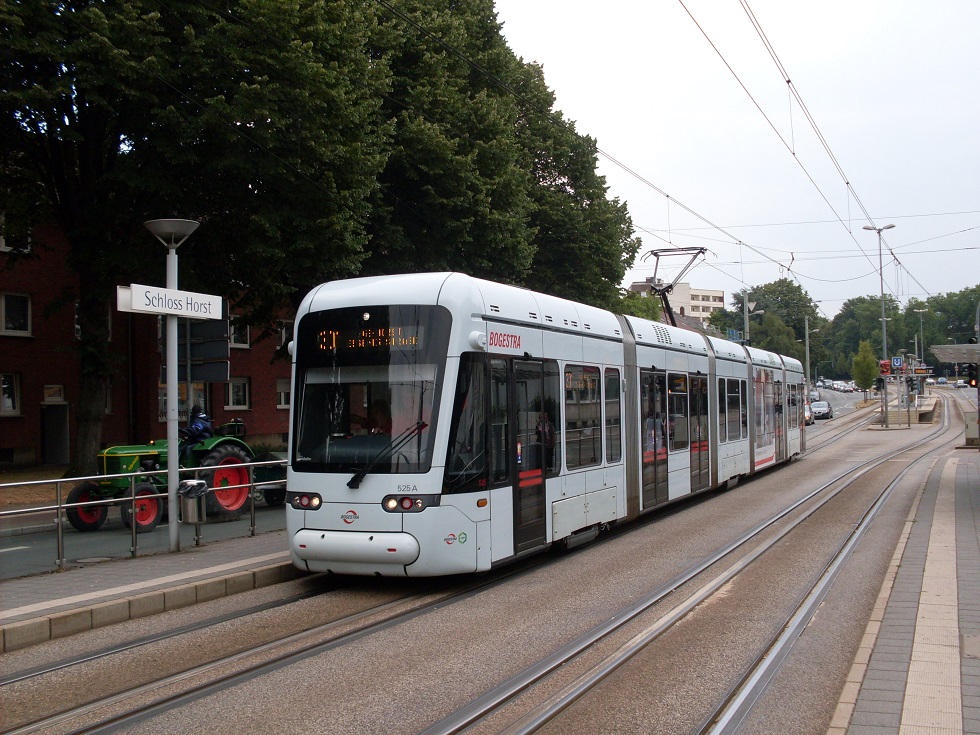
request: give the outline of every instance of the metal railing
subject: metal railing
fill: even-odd
[[[136,521],[135,502],[139,499],[155,498],[161,499],[164,511],[180,517],[180,497],[174,507],[169,507],[166,484],[167,469],[126,473],[108,474],[56,479],[21,481],[0,483],[0,498],[7,489],[55,485],[55,504],[16,508],[0,509],[0,528],[8,518],[54,515],[56,538],[58,571],[63,571],[67,561],[65,551],[65,526],[68,509],[129,506],[131,544],[130,553],[132,557],[137,557],[139,549],[139,527]],[[288,462],[284,459],[244,463],[234,466],[248,469],[248,484],[228,485],[208,488],[208,494],[217,490],[224,491],[248,487],[249,536],[256,536],[256,495],[261,496],[265,490],[285,485],[285,472],[282,478],[260,481],[255,481],[254,470],[261,467],[285,467]],[[71,503],[66,502],[65,486],[73,487],[84,482],[102,483],[108,480],[127,479],[129,486],[128,494],[110,498]],[[136,486],[158,476],[162,478],[162,483],[153,483],[154,488],[161,489],[157,493],[136,495]],[[214,467],[182,468],[178,472],[181,479],[197,479],[202,472],[214,471]],[[195,546],[201,545],[203,538],[202,528],[207,522],[195,522]]]

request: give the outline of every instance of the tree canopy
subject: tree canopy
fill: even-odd
[[[144,220],[171,216],[203,222],[181,251],[181,287],[225,294],[256,324],[293,305],[317,282],[356,275],[429,270],[458,270],[611,308],[620,300],[620,283],[639,248],[625,204],[608,198],[604,180],[596,172],[596,144],[558,114],[540,68],[517,60],[504,41],[490,0],[387,0],[374,5],[322,0],[232,0],[216,5],[184,0],[72,0],[0,4],[0,24],[6,40],[0,74],[0,204],[8,233],[24,232],[42,219],[56,220],[71,247],[68,265],[79,277],[79,294],[65,294],[64,303],[78,302],[83,400],[77,412],[76,470],[93,469],[111,363],[105,351],[107,310],[117,283],[162,281],[165,258],[159,244],[141,227]]]

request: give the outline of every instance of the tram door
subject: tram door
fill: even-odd
[[[515,471],[513,475],[514,531],[515,552],[519,552],[545,544],[546,520],[545,486],[548,454],[539,434],[538,427],[543,412],[547,411],[545,377],[545,364],[541,362],[513,360],[512,402],[512,419],[517,422],[514,433],[515,445],[511,449],[515,464]],[[553,422],[558,419],[556,411],[551,411],[547,419]]]
[[[694,492],[709,487],[710,483],[708,410],[708,377],[690,376],[690,434],[691,488]]]
[[[667,432],[667,402],[666,375],[661,372],[642,370],[641,375],[641,416],[643,424],[642,443],[642,508],[646,509],[668,500],[668,455],[666,442]]]

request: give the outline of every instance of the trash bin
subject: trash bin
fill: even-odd
[[[182,480],[178,485],[178,493],[180,497],[180,507],[181,523],[198,524],[206,522],[206,497],[209,489],[207,483],[203,480]]]

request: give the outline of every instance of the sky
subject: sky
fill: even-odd
[[[609,196],[626,202],[643,247],[624,284],[655,275],[651,250],[704,247],[707,253],[682,280],[697,288],[722,289],[729,307],[732,293],[787,277],[802,286],[826,318],[833,318],[846,299],[890,293],[902,304],[980,284],[980,1],[962,0],[924,3],[907,0],[602,0],[496,0],[497,15],[510,48],[525,61],[540,64],[562,114],[598,143],[598,168],[609,186]],[[661,255],[656,276],[671,282],[687,257]],[[882,233],[880,274],[878,234],[862,226],[895,225]]]

